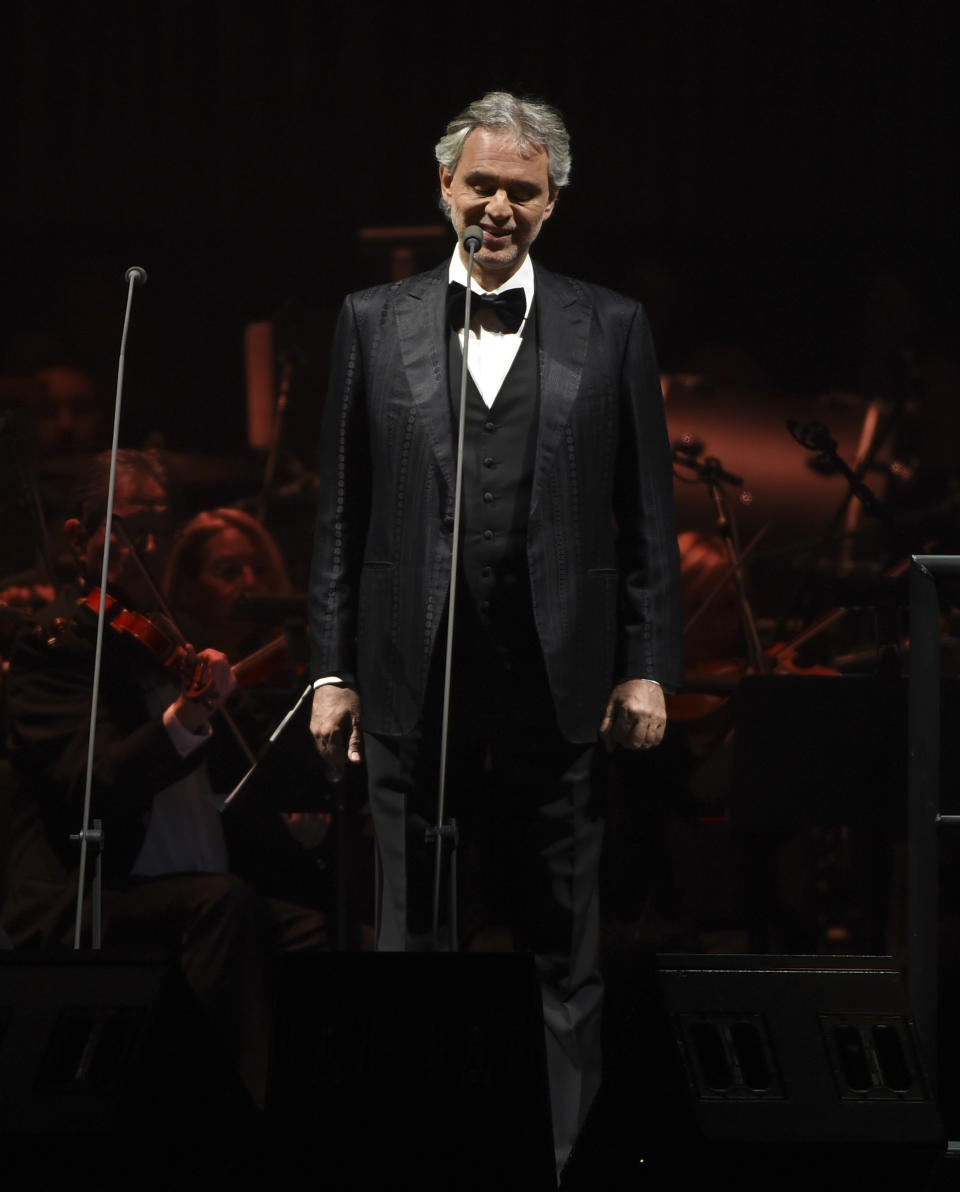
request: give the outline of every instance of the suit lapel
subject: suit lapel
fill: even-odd
[[[590,297],[571,280],[535,266],[539,350],[540,417],[537,452],[530,508],[534,509],[580,386],[587,350],[592,308]],[[455,480],[454,437],[449,397],[446,304],[448,266],[445,262],[430,273],[419,276],[399,297],[396,307],[396,323],[401,355],[412,400],[420,412],[441,470],[452,491]]]
[[[429,273],[417,277],[408,289],[401,293],[396,306],[396,323],[401,356],[412,400],[420,412],[440,468],[452,491],[455,481],[455,468],[452,425],[449,400],[446,301],[448,266],[445,262]]]
[[[546,477],[579,390],[586,356],[593,303],[583,289],[567,278],[536,267],[536,308],[538,312],[540,413],[537,453],[531,498],[531,512],[535,509]]]

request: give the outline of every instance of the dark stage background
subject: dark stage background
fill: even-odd
[[[472,17],[469,26],[451,10],[365,2],[339,6],[290,0],[276,4],[182,3],[122,5],[19,3],[5,8],[6,144],[0,201],[4,230],[2,371],[21,375],[50,353],[86,361],[112,390],[127,264],[145,264],[151,279],[139,296],[128,357],[128,401],[122,437],[132,445],[157,431],[169,448],[232,451],[245,441],[242,328],[250,320],[274,319],[298,364],[292,395],[293,452],[310,465],[331,319],[345,289],[389,277],[389,255],[357,243],[361,227],[439,223],[432,146],[449,117],[486,88],[503,87],[546,96],[564,111],[573,134],[574,180],[535,251],[542,263],[633,293],[652,309],[663,367],[672,373],[713,361],[714,383],[749,377],[779,389],[817,393],[835,384],[861,392],[877,332],[864,327],[880,301],[909,326],[910,346],[940,357],[955,355],[957,140],[956,6],[893,2],[797,5],[645,0],[625,10],[563,2]],[[432,265],[448,249],[444,241],[418,254],[417,266]]]
[[[839,603],[855,609],[801,661],[871,675],[876,665],[880,598],[869,584],[915,550],[959,551],[957,274],[958,8],[944,3],[766,4],[645,0],[626,11],[562,3],[470,17],[378,3],[72,5],[37,2],[7,5],[3,41],[6,122],[0,209],[4,230],[0,378],[26,378],[44,364],[69,362],[89,369],[112,396],[129,264],[145,265],[150,282],[137,292],[129,350],[121,444],[166,446],[185,494],[178,513],[256,498],[266,454],[247,447],[244,327],[271,320],[278,354],[294,366],[277,480],[291,491],[267,510],[297,588],[303,588],[309,555],[313,470],[330,332],[344,291],[390,278],[396,241],[364,241],[360,230],[434,225],[441,237],[414,244],[415,268],[432,266],[451,250],[438,207],[432,147],[450,116],[490,87],[546,96],[564,111],[573,136],[574,177],[534,250],[543,264],[624,290],[646,303],[656,331],[672,437],[687,431],[745,480],[731,490],[744,541],[768,527],[750,566],[751,591],[765,646],[791,636]],[[893,508],[886,531],[861,518],[854,537],[821,546],[848,488],[840,476],[820,474],[785,430],[785,419],[824,419],[851,461],[872,412],[889,431],[867,480]],[[742,655],[737,607],[721,601],[688,666]],[[677,483],[679,530],[711,532],[713,511],[705,488]],[[730,887],[730,873],[704,876],[702,843],[686,854],[691,873],[707,890]],[[724,754],[696,797],[724,798]],[[625,844],[619,874],[630,889],[638,858]],[[34,563],[12,555],[7,534],[3,573]]]

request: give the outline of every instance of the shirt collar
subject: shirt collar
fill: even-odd
[[[472,279],[471,288],[477,294],[487,293],[496,294],[507,289],[522,287],[526,298],[525,318],[529,313],[534,294],[534,269],[528,253],[518,270],[500,287],[491,291],[484,291],[475,278]],[[449,281],[454,281],[466,286],[467,270],[461,259],[458,244],[454,249],[451,259],[448,274]]]

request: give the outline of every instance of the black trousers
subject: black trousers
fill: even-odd
[[[559,733],[543,666],[537,654],[501,646],[471,623],[458,633],[448,761],[447,807],[459,830],[457,890],[461,946],[478,947],[493,933],[509,932],[513,947],[533,952],[541,983],[557,1163],[564,1162],[599,1084],[602,985],[598,961],[599,937],[598,872],[603,835],[599,803],[601,757],[595,745],[571,744]],[[425,832],[436,821],[442,672],[433,676],[422,723],[403,738],[365,737],[370,800],[381,874],[377,942],[378,950],[419,950],[431,947],[435,852]],[[443,923],[448,899],[441,898]]]

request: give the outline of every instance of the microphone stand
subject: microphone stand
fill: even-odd
[[[345,785],[343,767],[338,767],[328,776],[328,782],[333,788],[333,804],[336,862],[335,887],[335,951],[342,952],[347,950],[346,899],[346,851],[345,822],[346,806],[344,790]],[[313,683],[307,685],[294,704],[283,716],[271,734],[259,757],[249,768],[225,799],[221,811],[225,811],[242,792],[278,739],[306,701],[313,693]]]
[[[848,482],[849,490],[827,533],[826,540],[831,538],[843,516],[847,505],[852,498],[858,499],[868,515],[878,518],[885,529],[889,529],[890,509],[870,488],[862,479],[875,453],[871,451],[855,472],[839,453],[837,444],[824,424],[817,422],[799,424],[793,419],[786,421],[787,429],[797,443],[808,450],[816,452],[819,459],[829,463],[832,468],[841,473]]]
[[[81,833],[71,836],[72,841],[79,841],[80,849],[74,940],[74,949],[79,951],[81,944],[83,903],[87,858],[90,847],[95,848],[95,860],[92,903],[92,948],[99,950],[101,942],[102,905],[101,900],[103,835],[101,821],[95,820],[91,830],[90,821],[96,722],[98,709],[106,602],[105,598],[99,601],[94,663]],[[128,289],[119,356],[106,512],[105,533],[100,585],[102,594],[106,595],[108,582],[118,447],[126,346],[135,285],[145,284],[147,277],[145,269],[135,266],[125,272]]]
[[[432,917],[432,939],[434,951],[439,951],[439,918],[443,848],[445,840],[450,844],[448,899],[448,951],[457,951],[456,859],[457,835],[456,820],[444,821],[445,807],[452,665],[459,566],[463,464],[472,292],[471,285],[475,253],[482,243],[482,230],[476,225],[466,228],[461,242],[468,255],[463,331],[464,335],[459,406],[451,564],[443,695],[436,823],[426,830],[426,842],[434,844],[434,875]]]
[[[290,710],[284,714],[279,723],[267,739],[267,743],[262,750],[259,758],[254,758],[248,770],[230,793],[223,801],[223,810],[227,809],[247,784],[266,755],[266,752],[290,722],[303,706],[303,701],[314,692],[314,684],[310,683],[303,690],[302,694]]]
[[[224,801],[223,810],[233,802],[241,792],[255,772],[264,758],[268,749],[274,744],[288,724],[297,713],[304,702],[313,692],[313,687],[310,683],[301,694],[295,703],[283,716],[277,726],[271,734],[258,759],[254,759],[246,772]]]
[[[757,674],[767,674],[769,670],[768,660],[761,644],[751,605],[746,590],[743,563],[746,554],[741,551],[736,523],[728,505],[723,487],[726,482],[741,487],[743,478],[726,472],[717,458],[709,456],[701,462],[695,458],[695,452],[674,450],[674,462],[694,470],[697,480],[708,486],[716,515],[716,523],[728,557],[729,568],[736,586],[749,663]]]
[[[893,515],[890,505],[877,496],[863,478],[879,446],[879,438],[857,468],[853,469],[839,453],[838,445],[825,424],[818,422],[800,424],[791,419],[786,421],[786,426],[792,438],[803,448],[817,453],[817,457],[843,476],[848,485],[848,490],[822,541],[820,548],[813,556],[806,575],[799,586],[801,592],[812,575],[818,559],[824,548],[832,539],[850,502],[855,498],[861,505],[866,515],[875,519],[880,525],[888,550],[894,545],[893,532]],[[881,603],[876,606],[878,649],[881,671],[899,675],[899,633],[896,608],[888,603]]]

